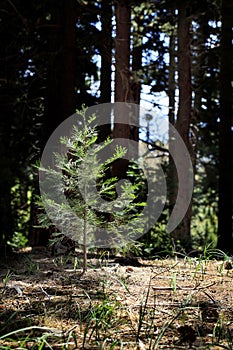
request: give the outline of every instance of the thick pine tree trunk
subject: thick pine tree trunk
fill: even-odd
[[[49,54],[47,72],[47,89],[45,105],[45,116],[43,134],[42,151],[48,139],[58,125],[75,112],[75,51],[76,21],[75,0],[62,0],[58,1],[52,1],[51,6],[51,14],[52,22],[49,31],[48,36]],[[30,245],[44,245],[48,242],[49,236],[48,230],[32,229],[30,236]],[[31,216],[32,226],[37,226],[37,210],[36,206],[32,205]]]
[[[115,102],[130,102],[130,34],[131,12],[129,1],[119,1],[116,2],[115,10],[116,12],[116,36],[115,59]],[[116,104],[114,114],[114,122],[113,139],[121,139],[121,145],[129,149],[128,141],[130,138],[130,115],[126,104],[124,106]],[[119,179],[125,178],[128,166],[128,160],[124,159],[119,159],[113,164],[112,173],[115,176]],[[124,124],[121,122],[124,121]]]
[[[59,124],[75,112],[75,35],[76,37],[75,28],[76,23],[75,4],[75,0],[63,0],[54,3],[52,17],[54,21],[53,25],[50,30],[49,37],[49,56],[48,67],[47,88],[46,111],[46,118],[45,122],[46,136],[48,138]]]
[[[232,108],[233,104],[232,93],[232,66],[233,62],[232,45],[233,10],[233,5],[227,0],[222,0],[222,26],[221,51],[220,82],[220,104],[221,110],[219,136],[219,188],[218,219],[218,248],[224,251],[233,254],[232,222],[233,209],[232,188],[233,183],[232,179],[233,175],[232,168],[232,133],[233,135],[232,129],[233,113]]]
[[[115,60],[115,102],[126,102],[126,105],[115,105],[113,138],[117,139],[121,139],[121,145],[130,150],[129,159],[137,159],[138,155],[139,126],[139,109],[135,108],[134,111],[134,125],[131,125],[131,119],[130,115],[131,111],[131,107],[127,103],[140,104],[140,96],[141,86],[140,79],[137,75],[140,68],[141,68],[142,56],[142,41],[135,36],[133,41],[132,60],[132,65],[130,68],[130,39],[131,17],[131,9],[129,0],[125,1],[120,0],[116,2],[116,37]],[[129,161],[122,159],[114,163],[112,174],[120,179],[125,178]],[[129,140],[135,141],[134,146],[129,147]],[[142,20],[137,18],[134,20]],[[125,124],[121,124],[123,120]]]
[[[115,62],[115,102],[129,102],[130,96],[130,41],[130,35],[131,13],[131,9],[129,4],[129,0],[125,1],[117,0],[115,9],[116,15],[116,23]]]
[[[188,150],[191,151],[189,136],[191,116],[192,91],[191,88],[191,61],[190,46],[191,42],[190,33],[190,19],[188,16],[188,7],[186,2],[182,2],[179,7],[178,20],[178,75],[179,97],[179,104],[176,124],[176,128],[183,140]],[[191,249],[192,242],[190,229],[191,221],[191,203],[180,225],[172,232],[172,236],[176,242],[179,241],[182,247],[183,247],[187,250]],[[188,197],[189,189],[189,169],[184,168],[183,171],[184,184],[181,185],[185,188],[183,195]],[[179,184],[177,182],[175,191],[177,192]]]
[[[11,155],[12,150],[11,146],[12,121],[15,116],[14,108],[15,102],[12,92],[12,90],[14,95],[14,89],[16,85],[16,70],[12,69],[12,67],[7,67],[7,62],[3,64],[2,77],[2,82],[0,88],[0,109],[1,113],[0,126],[0,257],[5,255],[10,246],[7,246],[7,241],[11,239],[14,233],[14,229],[13,214],[11,204],[12,197],[11,190],[15,182],[14,167],[15,165]]]

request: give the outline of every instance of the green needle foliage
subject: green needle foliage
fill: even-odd
[[[141,182],[136,175],[133,180],[132,172],[133,166],[130,171],[129,180],[120,181],[115,177],[111,176],[111,168],[114,161],[125,156],[127,149],[121,146],[113,147],[111,138],[100,144],[97,143],[97,129],[94,125],[95,115],[87,118],[85,114],[85,107],[78,114],[82,121],[81,127],[75,126],[70,137],[64,137],[60,139],[61,147],[67,151],[55,155],[55,167],[51,168],[39,167],[40,171],[44,172],[43,181],[48,181],[46,186],[50,193],[42,193],[41,199],[48,215],[58,228],[62,227],[62,233],[68,236],[83,246],[83,272],[87,271],[87,248],[93,246],[105,246],[112,247],[121,245],[132,240],[136,233],[141,230],[138,219],[141,214],[141,209],[145,204],[136,200],[140,191]],[[47,215],[41,214],[39,219],[42,224],[47,222]],[[60,195],[66,199],[62,201],[56,200]],[[54,192],[58,195],[50,195]],[[128,225],[126,231],[124,225]]]

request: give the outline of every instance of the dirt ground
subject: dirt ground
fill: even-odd
[[[197,258],[146,260],[134,259],[105,258],[101,261],[93,256],[88,259],[88,271],[82,276],[81,271],[81,258],[61,256],[53,258],[47,249],[39,248],[18,253],[11,257],[0,262],[0,349],[137,349],[141,350],[164,349],[233,349],[233,274],[232,265],[223,261]]]

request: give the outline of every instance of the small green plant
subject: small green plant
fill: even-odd
[[[140,184],[137,180],[134,184],[129,181],[122,182],[118,184],[118,178],[111,176],[111,168],[113,163],[118,159],[124,157],[127,151],[123,146],[117,146],[102,159],[102,153],[106,147],[110,147],[112,140],[108,139],[101,145],[96,142],[98,138],[97,129],[94,125],[95,115],[88,118],[85,116],[86,109],[84,108],[77,113],[80,119],[81,127],[74,126],[70,137],[62,137],[60,141],[62,147],[67,150],[62,154],[55,154],[55,168],[39,166],[39,170],[43,175],[42,188],[44,185],[47,190],[41,192],[42,206],[45,206],[47,214],[42,211],[39,217],[40,225],[49,226],[48,215],[52,218],[54,222],[62,227],[66,227],[69,237],[80,244],[83,248],[83,272],[87,271],[87,251],[88,247],[101,245],[112,246],[123,244],[130,239],[125,237],[125,233],[120,229],[121,225],[130,221],[131,233],[135,235],[135,231],[139,230],[138,225],[133,225],[130,220],[136,217],[140,216],[140,211],[135,210],[135,206],[143,207],[143,202],[135,203]],[[66,202],[60,202],[56,200],[60,196],[65,196]],[[99,233],[102,235],[98,243]],[[104,239],[104,244],[100,241]],[[104,236],[102,233],[104,228]]]
[[[140,240],[143,244],[142,246],[143,256],[148,256],[149,258],[153,258],[156,256],[174,256],[174,248],[172,240],[170,236],[171,235],[168,235],[166,231],[166,226],[167,222],[164,218],[164,220],[160,222],[160,221],[155,224],[153,228],[144,235]]]
[[[3,289],[2,289],[0,297],[2,297],[4,294],[6,290],[7,286],[8,283],[10,279],[12,274],[10,273],[12,272],[8,271],[2,281],[3,283]]]
[[[9,270],[3,279],[4,288],[5,287],[6,287],[8,282],[9,282],[10,279],[12,274],[11,273]]]
[[[107,344],[108,344],[109,348],[107,349],[112,350],[116,349],[123,350],[123,342],[119,340],[113,340],[113,341],[111,340],[107,338],[107,340],[106,338],[102,344],[101,343],[100,350],[102,350],[106,349]],[[110,342],[111,341],[111,343],[110,344]]]
[[[73,263],[74,268],[73,266],[75,272],[76,272],[78,265],[78,258],[76,257],[74,257],[74,265]]]
[[[124,287],[126,291],[130,294],[130,291],[128,287],[128,277],[130,277],[124,274],[122,274],[116,273],[116,277],[118,282],[123,286],[121,287]]]
[[[116,322],[118,322],[118,318],[115,312],[118,306],[117,302],[112,302],[107,298],[100,303],[96,305],[92,305],[89,312],[86,317],[85,321],[86,323],[84,331],[84,334],[82,348],[85,348],[86,341],[90,342],[94,335],[96,341],[100,340],[103,333],[106,337],[106,333],[113,327]]]
[[[25,265],[27,266],[27,271],[26,269],[25,274],[30,275],[34,274],[34,273],[40,269],[39,263],[32,260],[29,256],[25,255],[24,257],[25,261]]]
[[[136,241],[131,241],[122,246],[117,249],[116,248],[116,253],[120,253],[124,257],[133,255],[134,256],[141,256],[143,255],[143,251],[144,243],[143,243]]]
[[[151,280],[150,278],[149,284],[146,295],[144,303],[143,300],[141,301],[139,311],[139,318],[137,331],[136,336],[136,342],[138,343],[140,339],[140,334],[142,330],[143,324],[145,320],[145,317],[147,313],[147,307],[149,296],[151,284]]]
[[[170,284],[170,285],[174,292],[176,292],[177,288],[176,273],[173,272],[172,274],[172,278]]]
[[[14,232],[14,234],[11,240],[7,242],[8,245],[15,249],[23,248],[27,246],[28,240],[23,233],[19,232]]]

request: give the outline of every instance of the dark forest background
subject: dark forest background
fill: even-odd
[[[232,66],[232,47],[233,7],[232,1],[224,0],[185,1],[181,0],[126,1],[44,0],[40,1],[18,0],[2,0],[0,6],[0,243],[1,255],[8,249],[21,247],[25,245],[47,245],[48,233],[37,227],[37,210],[35,199],[38,192],[38,175],[34,166],[39,159],[47,140],[56,127],[83,105],[88,106],[108,102],[130,102],[142,105],[147,99],[153,108],[162,113],[167,109],[167,118],[178,130],[190,152],[195,172],[195,185],[192,202],[180,227],[168,237],[164,228],[166,213],[143,239],[147,252],[152,253],[171,249],[172,244],[187,251],[212,246],[233,254],[232,225],[232,119],[232,89],[233,85]],[[153,119],[148,127],[134,130],[133,140],[139,139],[153,149],[156,156],[160,156],[167,173],[168,184],[174,183],[176,176],[172,161],[156,143],[153,133]],[[109,125],[100,130],[100,137],[104,139],[108,134],[114,137],[132,138],[131,131],[116,124],[113,131]],[[167,199],[170,210],[174,206],[175,196],[171,190]],[[168,106],[161,105],[161,96],[167,96]]]

